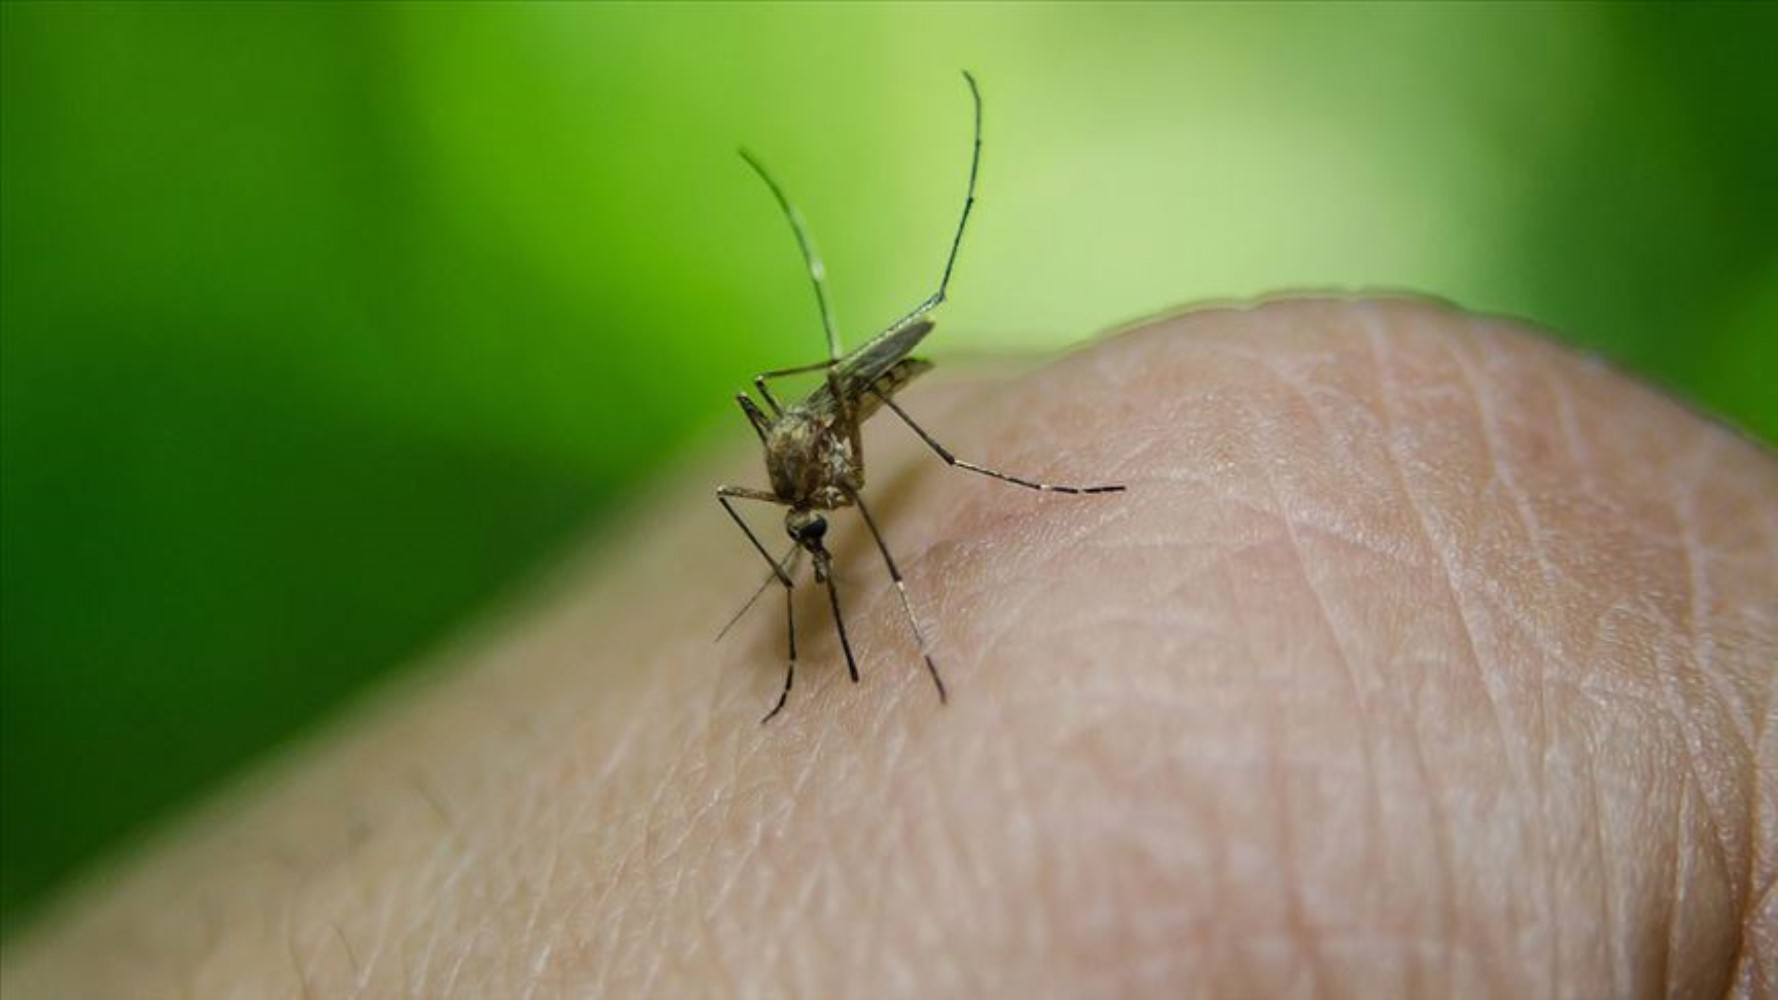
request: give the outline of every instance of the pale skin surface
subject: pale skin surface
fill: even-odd
[[[232,995],[608,996],[1750,995],[1778,992],[1774,668],[1778,660],[1778,463],[1771,454],[1604,367],[1507,326],[1424,304],[1299,302],[1187,315],[1101,341],[1060,363],[1010,381],[915,384],[900,399],[960,456],[1058,482],[1127,482],[1127,494],[1043,496],[944,467],[884,410],[866,433],[872,499],[953,694],[941,708],[870,541],[844,512],[835,518],[837,563],[864,682],[848,684],[819,591],[801,594],[802,666],[785,713],[761,727],[782,678],[783,603],[774,590],[720,647],[710,639],[766,570],[708,495],[715,482],[763,483],[756,456],[679,476],[536,599],[64,904],[5,956],[5,997]],[[773,548],[786,547],[776,509],[754,521]]]

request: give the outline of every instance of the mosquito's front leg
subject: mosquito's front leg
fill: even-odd
[[[717,498],[729,515],[740,528],[754,547],[772,568],[773,577],[783,586],[786,597],[786,611],[788,646],[787,670],[783,688],[776,704],[761,721],[762,725],[770,721],[785,705],[793,683],[797,657],[795,629],[793,582],[785,566],[772,558],[752,531],[732,505],[731,499],[746,499],[783,505],[783,501],[773,494],[764,491],[734,486],[720,486],[717,490]],[[795,551],[786,563],[794,560]]]
[[[772,558],[758,538],[731,503],[731,499],[743,499],[770,503],[782,506],[786,503],[774,494],[765,491],[743,487],[726,485],[717,487],[716,495],[723,508],[742,531],[756,550],[771,568],[778,581],[787,589],[792,587],[792,581],[777,561]]]
[[[786,586],[786,613],[788,644],[787,670],[780,696],[773,708],[761,720],[762,725],[769,723],[784,707],[793,684],[797,657],[794,606],[794,591]]]
[[[772,421],[746,393],[737,393],[736,400],[749,420],[763,444],[766,440],[772,425]],[[774,410],[777,407],[774,401]]]
[[[1120,492],[1127,488],[1123,485],[1070,486],[1045,483],[1026,479],[963,460],[958,458],[922,428],[888,395],[881,393],[874,393],[940,457],[949,465],[1035,490],[1071,494],[1096,494]]]

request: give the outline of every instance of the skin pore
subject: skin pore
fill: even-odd
[[[1778,463],[1771,453],[1612,370],[1510,325],[1419,302],[1302,300],[1163,318],[1010,381],[963,383],[932,374],[897,399],[957,455],[1042,480],[1127,483],[1123,495],[1041,495],[947,468],[891,418],[867,426],[868,498],[902,570],[952,697],[940,706],[881,561],[863,528],[836,514],[828,539],[863,682],[848,683],[822,593],[800,579],[798,686],[770,726],[758,722],[781,686],[785,615],[775,587],[720,646],[710,640],[767,570],[708,496],[713,483],[760,481],[756,453],[677,475],[530,598],[115,869],[100,873],[6,952],[5,996],[340,995],[1770,995],[1778,986],[1774,667],[1778,662]]]

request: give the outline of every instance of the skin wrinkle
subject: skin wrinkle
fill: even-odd
[[[881,968],[888,965],[885,944],[890,938],[892,910],[886,899],[887,885],[894,873],[892,863],[865,868],[859,873],[861,905],[860,918],[847,936],[849,944],[863,952],[857,968]],[[879,832],[877,840],[884,841],[882,853],[892,855],[892,846],[900,837],[895,820],[899,819],[893,802],[888,801],[885,793],[880,793],[875,799],[876,810],[885,818],[876,825]],[[891,748],[886,755],[884,771],[893,774],[895,761],[900,755],[900,750]]]
[[[535,951],[525,976],[527,997],[533,994],[541,972],[554,946],[553,937],[539,938],[537,931],[539,921],[549,895],[546,891],[534,890],[517,943],[519,952]],[[543,846],[544,865],[537,883],[544,888],[556,884],[556,873],[560,860],[565,837],[558,818],[561,808],[561,798],[555,798],[548,807],[554,834],[543,838],[546,842]]]
[[[692,873],[735,867],[723,861],[735,851],[726,837],[694,837],[692,832],[702,829],[730,830],[737,825],[732,821],[745,787],[735,766],[722,766],[740,756],[733,730],[713,729],[713,744],[698,756],[693,766],[696,775],[708,775],[695,780],[698,786],[709,790],[683,814],[672,818],[671,870]],[[686,950],[674,956],[678,964],[690,969],[708,966],[724,969],[722,943],[715,931],[717,920],[702,920],[686,938]],[[695,911],[711,912],[708,889],[704,881],[691,876],[673,883],[671,897],[687,901],[683,905]]]
[[[308,973],[308,963],[302,958],[302,950],[297,941],[297,932],[294,924],[286,921],[283,936],[286,956],[291,970],[297,973],[296,989],[302,997],[312,996],[312,988]]]
[[[1416,725],[1413,744],[1426,802],[1430,805],[1434,825],[1431,840],[1438,854],[1438,867],[1441,877],[1442,929],[1449,940],[1460,940],[1468,931],[1460,931],[1454,870],[1449,851],[1451,823],[1444,815],[1439,789],[1433,781],[1424,753],[1424,732]],[[1397,488],[1413,510],[1422,541],[1436,552],[1424,518],[1407,487],[1405,469],[1399,459],[1395,442],[1400,421],[1391,372],[1386,361],[1387,352],[1377,314],[1367,308],[1363,314],[1363,332],[1372,357],[1384,410],[1385,437]],[[1453,948],[1446,948],[1442,989],[1447,992],[1454,988]],[[1476,655],[1472,641],[1468,647],[1472,658]],[[1450,580],[1447,566],[1445,579]]]
[[[1491,399],[1492,395],[1466,350],[1474,341],[1474,333],[1462,340],[1451,338],[1445,347],[1473,401],[1492,478],[1499,482],[1510,498],[1540,571],[1546,592],[1554,594],[1559,576],[1547,552],[1544,533],[1527,494],[1517,481],[1513,460],[1503,457],[1507,448],[1499,429],[1499,419]],[[1468,325],[1472,331],[1476,321],[1472,318]]]
[[[1291,825],[1289,796],[1286,792],[1286,775],[1275,759],[1280,858],[1289,887],[1287,921],[1298,928],[1316,995],[1324,995],[1325,963],[1304,913],[1294,861],[1295,850]],[[1272,497],[1278,520],[1286,533],[1293,562],[1313,600],[1351,693],[1355,711],[1362,717],[1367,717],[1358,689],[1352,666],[1343,649],[1324,598],[1314,583],[1306,563],[1302,544],[1294,526],[1293,514],[1280,500],[1275,472],[1262,464],[1264,478]],[[1323,441],[1329,436],[1327,425],[1307,395],[1283,379],[1315,416],[1315,425]],[[1361,742],[1369,774],[1375,775],[1375,767],[1369,737],[1370,727],[1367,723]],[[1281,740],[1281,734],[1275,731],[1272,741],[1274,749]],[[1372,830],[1378,827],[1374,812],[1371,817]]]
[[[1682,767],[1681,808],[1677,811],[1683,815],[1694,792],[1705,799],[1703,810],[1708,842],[1715,852],[1719,868],[1725,878],[1734,867],[1729,860],[1733,851],[1709,803],[1707,786],[1695,766],[1704,742],[1697,731],[1698,726],[1692,714],[1696,709],[1696,702],[1686,694],[1686,686],[1678,676],[1689,664],[1675,661],[1670,650],[1664,647],[1659,650],[1660,668],[1657,672],[1665,695],[1668,719],[1678,731],[1680,745],[1676,754]],[[1669,952],[1664,967],[1670,962],[1672,946],[1680,931],[1680,920],[1669,919]],[[1683,842],[1683,829],[1675,832],[1675,852]],[[1669,909],[1670,914],[1677,912],[1677,901]],[[1676,895],[1680,887],[1676,880],[1674,890]]]
[[[1498,576],[1484,570],[1462,574],[1467,586],[1459,584],[1458,570],[1447,562],[1447,578],[1474,655],[1473,663],[1496,708],[1496,727],[1501,736],[1501,751],[1518,777],[1530,780],[1513,782],[1516,786],[1536,785],[1535,799],[1541,810],[1545,783],[1542,771],[1523,760],[1524,749],[1518,742],[1508,738],[1508,699],[1488,681],[1493,676],[1484,663],[1510,664],[1514,658],[1505,654],[1505,643],[1493,643],[1496,655],[1483,660],[1476,638],[1475,613],[1470,606],[1475,599],[1488,603],[1487,592]],[[1487,396],[1465,354],[1463,341],[1453,336],[1442,343],[1443,355],[1452,362],[1458,388],[1470,401],[1464,412],[1475,420],[1488,478],[1477,492],[1489,492],[1497,482],[1519,508],[1524,500],[1513,482],[1508,462],[1504,459]],[[1545,585],[1553,583],[1554,576],[1533,525],[1532,516],[1521,509],[1516,512],[1536,555],[1543,564]],[[1535,880],[1544,887],[1544,902],[1548,910],[1553,888],[1553,875],[1545,852],[1541,877]],[[1543,928],[1542,940],[1553,943],[1557,927]],[[1510,713],[1512,731],[1522,730],[1516,711]],[[1505,905],[1516,908],[1517,898],[1509,894]],[[1555,967],[1554,954],[1550,955],[1549,969]],[[1452,551],[1454,547],[1446,546],[1439,551]],[[1516,627],[1525,627],[1520,619]]]
[[[969,796],[972,813],[994,833],[973,849],[969,838],[953,835],[946,838],[943,857],[954,864],[950,876],[967,886],[965,909],[974,917],[982,910],[978,901],[997,898],[1016,885],[1034,900],[1032,909],[1000,926],[978,956],[957,956],[955,963],[959,988],[977,994],[992,988],[981,972],[981,964],[1016,963],[1018,955],[1030,953],[1024,943],[1031,925],[1023,919],[1067,896],[1055,887],[1071,875],[1063,864],[1055,870],[1041,863],[1034,830],[1030,838],[1023,834],[1034,825],[1031,818],[1042,790],[1024,787],[1019,729],[1007,726],[1007,705],[989,704],[979,730],[981,736],[968,739],[947,779],[959,796]],[[997,780],[992,798],[976,788],[957,784],[955,775],[976,774]],[[1006,810],[1018,819],[1010,823],[1004,814],[985,816],[974,802],[997,800],[1000,793],[1008,793]],[[943,954],[952,952],[943,946],[945,928],[937,921],[928,920],[927,930]],[[970,816],[958,816],[950,829],[960,831],[970,826]],[[911,883],[905,902],[919,899],[918,887]],[[1028,943],[1043,948],[1041,938]],[[1065,858],[1069,852],[1059,849],[1056,853]]]
[[[937,825],[930,823],[914,823],[910,829],[907,856],[915,863],[927,869],[934,884],[956,884],[960,879],[960,873],[946,864],[956,856],[927,846],[936,843],[943,831]],[[945,929],[935,911],[924,907],[914,907],[904,915],[904,926],[910,926],[914,944],[909,954],[922,957],[944,954]],[[948,975],[952,981],[945,984],[942,993],[953,994],[962,992],[955,981],[957,973],[950,965],[933,962],[927,967]],[[915,815],[932,815],[938,811],[927,801],[918,801],[918,805],[926,808],[916,809]],[[896,970],[906,973],[908,963],[898,961]],[[917,885],[910,872],[909,888]]]
[[[1698,487],[1705,481],[1718,451],[1719,441],[1714,435],[1705,435],[1697,451],[1695,465],[1681,480],[1679,493],[1674,502],[1674,515],[1680,530],[1680,545],[1687,571],[1688,595],[1687,632],[1693,643],[1695,653],[1692,662],[1695,674],[1725,712],[1737,737],[1745,748],[1751,750],[1749,726],[1740,713],[1742,698],[1724,694],[1717,685],[1715,665],[1715,633],[1711,608],[1714,604],[1709,568],[1715,554],[1706,547],[1698,534],[1696,504]]]
[[[1670,858],[1668,862],[1671,874],[1669,893],[1665,901],[1667,915],[1665,947],[1661,957],[1659,980],[1667,996],[1675,994],[1675,956],[1679,954],[1680,920],[1675,918],[1675,914],[1684,912],[1686,859],[1681,846],[1689,824],[1694,792],[1697,786],[1695,777],[1691,777],[1682,785],[1679,807],[1674,812],[1674,829],[1671,842]]]
[[[436,913],[443,910],[453,888],[462,878],[477,859],[476,854],[466,851],[458,855],[458,859],[432,896],[431,905],[422,908],[422,913]],[[444,928],[441,923],[428,924],[425,948],[420,960],[421,994],[430,982],[433,965],[432,957],[438,944],[442,942]]]
[[[713,926],[733,897],[747,870],[747,862],[760,852],[765,829],[764,824],[747,823],[738,814],[741,802],[757,803],[761,797],[755,788],[749,788],[747,795],[732,796],[727,802],[727,807],[719,822],[722,827],[740,831],[741,840],[730,847],[729,854],[736,858],[727,874],[705,898],[700,908],[705,926]]]
[[[1253,630],[1244,624],[1237,631],[1237,636],[1245,654],[1245,661],[1249,664],[1260,664],[1265,661],[1259,656],[1259,651],[1253,647]],[[1220,565],[1223,572],[1223,593],[1233,594],[1237,588],[1234,582],[1234,577],[1227,567],[1227,560]],[[1218,940],[1218,952],[1226,952],[1231,949],[1240,952],[1245,949],[1238,940],[1234,944],[1234,948],[1230,948],[1226,940]],[[1245,603],[1235,600],[1234,605],[1234,614],[1245,619],[1249,616]],[[1238,963],[1252,965],[1256,972],[1248,973],[1251,977],[1257,973],[1258,968],[1277,968],[1278,963]],[[1257,989],[1251,982],[1243,982],[1243,991],[1257,995],[1261,989]],[[1220,870],[1234,870],[1234,865],[1229,864],[1229,856],[1225,854]],[[1239,844],[1244,839],[1238,835],[1230,837],[1228,842]],[[1219,895],[1229,895],[1226,890]],[[1227,887],[1227,882],[1222,884]]]
[[[843,937],[846,946],[858,959],[844,959],[849,968],[882,968],[876,960],[885,955],[882,946],[892,916],[884,899],[884,887],[889,875],[889,865],[877,865],[850,872],[848,881],[857,900]],[[904,744],[903,740],[892,740],[885,746],[879,769],[883,779],[875,784],[875,794],[869,794],[868,804],[861,804],[856,811],[867,821],[852,825],[871,846],[860,850],[862,855],[893,858],[900,817],[898,803],[888,794]],[[874,607],[882,607],[881,600]]]
[[[779,966],[788,945],[793,976],[796,958],[801,954],[800,948],[816,946],[814,939],[797,942],[795,938],[802,929],[793,920],[792,915],[817,918],[811,928],[819,933],[829,926],[812,907],[812,901],[825,875],[821,868],[827,862],[824,856],[809,858],[807,864],[787,873],[779,871],[775,864],[767,866],[766,876],[777,876],[772,885],[780,898],[787,902],[773,917],[775,924],[767,938],[766,952],[761,956],[762,965],[773,967]]]
[[[1642,694],[1633,689],[1609,689],[1609,698],[1616,700],[1615,709],[1627,705],[1640,713],[1628,722],[1623,721],[1623,711],[1600,716],[1608,725],[1635,726],[1639,730],[1654,734],[1657,741],[1652,751],[1661,749],[1665,726],[1673,724],[1668,716],[1668,705],[1655,693]],[[1622,979],[1631,984],[1640,980],[1635,958],[1645,953],[1645,946],[1639,938],[1639,929],[1629,916],[1619,897],[1614,896],[1613,919],[1614,962],[1613,970],[1622,970]],[[1620,845],[1623,839],[1613,835],[1613,826],[1605,827],[1607,871],[1611,861],[1618,861],[1625,853]],[[1590,763],[1607,754],[1596,746],[1591,749]],[[1599,820],[1614,814],[1605,805],[1596,814]],[[1628,895],[1634,895],[1640,886],[1633,881],[1627,881]],[[1636,610],[1623,607],[1622,614],[1636,620]],[[1647,649],[1647,657],[1657,657],[1660,649]],[[1593,769],[1595,788],[1603,784]],[[1644,839],[1630,834],[1632,846]],[[1603,886],[1608,892],[1612,881],[1608,876]],[[1609,626],[1611,615],[1601,620]]]
[[[1620,983],[1633,978],[1627,967],[1627,956],[1619,949],[1611,948],[1609,942],[1624,940],[1627,935],[1618,933],[1625,923],[1616,894],[1612,892],[1611,861],[1619,855],[1606,844],[1609,837],[1604,820],[1606,814],[1605,800],[1601,793],[1596,766],[1598,751],[1591,727],[1585,727],[1585,743],[1578,756],[1584,771],[1583,781],[1593,806],[1589,830],[1595,853],[1602,922],[1609,960],[1606,964],[1607,994],[1614,996],[1622,995]]]
[[[1737,960],[1737,980],[1744,985],[1742,992],[1748,996],[1778,988],[1773,968],[1778,959],[1772,952],[1778,951],[1778,897],[1773,894],[1778,881],[1778,864],[1774,864],[1774,841],[1778,839],[1778,781],[1767,772],[1756,772],[1757,790],[1749,803],[1750,825],[1754,832],[1756,870],[1762,872],[1763,887],[1750,895],[1740,922],[1744,929],[1741,950]],[[1772,687],[1767,686],[1763,708],[1756,714],[1757,724],[1755,746],[1759,755],[1755,762],[1778,760],[1778,739],[1773,738],[1778,731],[1772,725],[1775,706]]]
[[[1397,452],[1396,464],[1402,478],[1402,490],[1427,542],[1442,568],[1441,577],[1445,593],[1456,614],[1467,656],[1465,663],[1483,693],[1494,731],[1494,749],[1516,778],[1522,777],[1524,770],[1514,754],[1501,692],[1497,689],[1495,674],[1486,667],[1480,651],[1475,624],[1463,582],[1468,575],[1460,576],[1453,551],[1457,545],[1442,544],[1416,490],[1408,483],[1408,461]],[[1393,399],[1391,405],[1399,410],[1400,404],[1391,373],[1385,367],[1379,374],[1386,388],[1385,398]],[[1508,963],[1489,960],[1485,965],[1506,976]],[[1503,992],[1503,984],[1491,981],[1490,988],[1496,992]]]
[[[362,973],[362,967],[354,950],[345,933],[338,923],[332,923],[332,928],[335,938],[350,964],[350,970],[355,981],[351,995],[356,996],[361,993]]]
[[[1280,869],[1284,875],[1285,922],[1296,949],[1300,950],[1313,994],[1318,997],[1326,996],[1324,960],[1318,939],[1306,916],[1302,896],[1302,881],[1296,861],[1297,848],[1292,827],[1288,774],[1279,747],[1283,733],[1274,717],[1266,715],[1271,737],[1268,741],[1273,798],[1272,802],[1276,817],[1275,830]]]
[[[801,912],[806,908],[808,894],[813,891],[812,875],[799,882],[782,881],[771,847],[782,842],[788,832],[804,824],[798,821],[799,810],[806,810],[810,798],[805,791],[817,774],[812,762],[822,758],[827,730],[817,730],[811,751],[805,755],[790,754],[780,758],[769,755],[775,738],[764,744],[767,757],[781,775],[788,764],[789,792],[781,797],[767,799],[767,811],[757,826],[760,835],[753,843],[750,851],[740,856],[737,862],[737,886],[746,885],[756,893],[764,892],[767,899],[792,893],[797,894],[797,901],[787,912]],[[798,928],[778,926],[765,939],[763,952],[756,957],[762,966],[776,966],[783,954],[783,945]],[[732,978],[739,981],[746,980],[737,963],[720,963],[734,969]],[[714,925],[715,921],[707,915],[704,922]]]
[[[540,806],[541,781],[526,782],[516,810],[519,817],[516,827],[521,832],[508,847],[494,855],[496,866],[493,880],[498,887],[484,912],[472,926],[472,936],[478,940],[491,940],[489,933],[495,926],[495,914],[501,913],[513,905],[523,906],[525,898],[548,888],[547,883],[538,883],[525,862],[540,855],[535,842],[550,838],[547,807]],[[492,948],[497,975],[510,978],[514,952],[530,947],[530,942],[517,935],[503,947]]]
[[[1687,809],[1692,789],[1697,785],[1697,776],[1689,770],[1689,755],[1682,748],[1670,754],[1681,758],[1688,768],[1680,774],[1679,799],[1672,811],[1673,829],[1663,854],[1663,872],[1666,876],[1667,890],[1661,897],[1662,919],[1656,923],[1665,930],[1654,978],[1663,985],[1664,992],[1672,994],[1675,945],[1679,929],[1676,917],[1683,898],[1680,880],[1683,873],[1682,856],[1682,839],[1688,829]],[[1683,742],[1684,721],[1674,716],[1669,703],[1662,717],[1663,729],[1668,725],[1681,730],[1679,740]],[[1670,677],[1672,665],[1666,649],[1657,649],[1659,672],[1663,679]]]
[[[1380,793],[1376,785],[1379,775],[1373,739],[1376,726],[1357,678],[1357,668],[1340,635],[1327,601],[1309,568],[1309,562],[1297,525],[1300,510],[1313,504],[1285,505],[1279,490],[1275,472],[1267,466],[1264,475],[1273,500],[1273,509],[1287,534],[1296,567],[1313,600],[1327,638],[1333,647],[1355,711],[1362,723],[1359,741],[1366,772],[1367,831],[1366,842],[1368,863],[1375,872],[1385,871],[1380,855],[1382,826]],[[1313,410],[1315,405],[1308,394],[1292,384],[1275,369],[1270,369],[1284,382]],[[1328,423],[1317,414],[1316,425],[1324,441],[1329,435]],[[1281,809],[1289,805],[1281,800]]]
[[[1465,327],[1466,339],[1451,339],[1446,346],[1474,402],[1493,479],[1501,484],[1511,500],[1541,573],[1544,599],[1557,601],[1560,577],[1545,547],[1544,532],[1531,501],[1514,474],[1515,460],[1506,457],[1507,445],[1500,431],[1498,415],[1492,400],[1492,384],[1485,385],[1475,363],[1468,357],[1468,347],[1476,342],[1474,318]],[[1557,884],[1551,839],[1557,832],[1549,817],[1548,753],[1554,745],[1548,719],[1548,657],[1559,647],[1541,640],[1533,645],[1541,655],[1532,655],[1537,671],[1534,706],[1535,744],[1543,749],[1539,766],[1529,767],[1534,783],[1539,827],[1547,833],[1538,839],[1545,918],[1548,988],[1559,994],[1561,985],[1562,922],[1558,916],[1556,899]],[[1523,629],[1532,616],[1512,615],[1507,619]],[[1488,341],[1478,343],[1485,353]]]
[[[394,919],[393,909],[397,898],[395,893],[385,893],[382,898],[375,931],[372,935],[373,946],[363,966],[363,973],[358,979],[355,989],[356,995],[362,996],[370,989],[370,974],[379,964],[391,938],[391,925]]]
[[[1727,695],[1718,687],[1713,690],[1723,701],[1741,741],[1736,755],[1755,777],[1756,794],[1749,796],[1741,817],[1745,829],[1753,832],[1749,848],[1741,852],[1743,885],[1754,886],[1764,877],[1769,865],[1761,802],[1770,792],[1759,783],[1757,761],[1762,753],[1765,723],[1769,713],[1770,684],[1763,690],[1756,684],[1738,685],[1731,676]],[[1736,563],[1700,538],[1697,504],[1703,472],[1688,481],[1681,495],[1680,511],[1686,526],[1685,535],[1690,567],[1694,570],[1693,603],[1709,609],[1715,602],[1709,598],[1709,566]],[[1717,654],[1714,628],[1707,617],[1697,633],[1699,641],[1698,661],[1706,684],[1710,683]],[[1742,925],[1752,929],[1756,893],[1749,892]],[[1716,454],[1715,447],[1699,458],[1699,467],[1708,469]],[[1758,625],[1749,624],[1745,633],[1754,635]]]

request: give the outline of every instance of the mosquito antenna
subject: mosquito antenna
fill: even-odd
[[[843,356],[825,285],[825,268],[799,211],[788,199],[781,187],[760,162],[746,148],[738,149],[739,154],[766,184],[779,204],[794,232],[811,278],[818,301],[822,322],[828,345],[830,359],[837,361]]]
[[[779,572],[773,572],[767,576],[760,586],[737,612],[731,618],[714,639],[719,644],[726,635],[757,602],[766,590],[774,583],[781,583]],[[785,577],[793,576],[801,551],[800,547],[794,546],[777,563]]]
[[[944,301],[969,217],[976,202],[975,194],[982,150],[982,100],[978,84],[971,72],[964,70],[962,74],[970,90],[974,109],[974,127],[970,167],[964,205],[937,289],[923,302],[894,323],[889,329],[898,329],[906,326],[932,310]]]
[[[935,305],[944,298],[968,219],[976,200],[975,193],[982,146],[982,101],[977,81],[969,71],[963,70],[962,74],[970,89],[974,110],[974,122],[972,151],[965,203],[937,291],[933,297]]]

